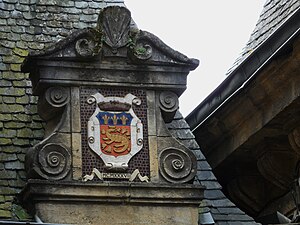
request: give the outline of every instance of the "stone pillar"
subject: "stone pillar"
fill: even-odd
[[[28,183],[22,194],[23,203],[45,222],[58,223],[85,224],[135,224],[198,224],[198,209],[203,193],[203,187],[193,184],[197,168],[196,158],[190,150],[174,139],[165,125],[173,120],[178,107],[178,98],[186,88],[186,75],[198,66],[198,60],[188,58],[172,49],[151,33],[139,30],[132,24],[130,12],[124,7],[108,7],[100,12],[97,28],[91,29],[78,30],[48,49],[30,54],[23,66],[23,71],[30,72],[34,94],[39,96],[38,112],[46,122],[45,139],[29,150],[26,156],[26,167],[28,175]]]

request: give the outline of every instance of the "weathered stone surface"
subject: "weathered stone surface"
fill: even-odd
[[[15,146],[2,146],[1,148],[2,152],[7,153],[18,153],[22,152],[23,149],[21,149]]]
[[[12,143],[11,139],[7,138],[1,138],[0,136],[0,143],[1,147],[3,145],[11,145]]]
[[[198,223],[198,205],[197,200],[201,195],[201,190],[193,188],[184,187],[175,189],[171,186],[167,185],[163,186],[142,185],[136,184],[132,185],[126,184],[122,185],[104,184],[99,184],[95,185],[85,185],[81,187],[76,186],[82,190],[77,192],[72,191],[73,188],[69,189],[68,185],[62,187],[64,194],[60,191],[60,186],[54,185],[48,186],[47,191],[45,188],[34,188],[35,191],[29,192],[30,198],[34,199],[36,194],[40,194],[43,189],[46,191],[44,194],[56,193],[58,204],[54,205],[48,201],[44,201],[36,205],[40,213],[42,220],[46,222],[63,223],[82,224],[86,224],[88,218],[90,224],[97,224],[101,221],[108,224],[115,223],[119,223],[134,224],[138,225],[147,223],[152,224],[162,224],[171,225],[184,223],[190,225]],[[64,197],[68,196],[71,198],[79,194],[93,200],[93,205],[98,207],[93,207],[84,205],[79,202],[72,203],[66,207],[61,204],[60,197]],[[113,218],[108,213],[98,213],[104,209],[113,210],[116,206],[100,199],[114,196],[116,202],[122,202],[118,216]],[[169,205],[170,202],[176,202],[176,204]],[[76,214],[76,218],[69,215]],[[177,200],[183,197],[184,201]],[[52,218],[54,213],[57,218]],[[139,205],[134,204],[139,202]],[[191,207],[195,205],[197,207]],[[65,213],[59,213],[63,211]]]
[[[18,114],[16,114],[10,115],[12,119],[11,120],[15,121],[30,122],[31,120],[31,116],[29,115],[24,114],[20,113]],[[1,121],[1,117],[0,115],[0,119]]]
[[[0,95],[9,96],[21,96],[25,95],[25,90],[21,88],[16,88],[12,87],[10,88],[0,88]]]
[[[17,137],[24,138],[31,138],[35,137],[33,135],[33,131],[31,129],[27,128],[21,128],[23,129],[18,129],[17,132]]]
[[[0,194],[3,195],[14,195],[18,193],[19,192],[21,191],[19,190],[14,188],[6,187],[2,187],[0,190]]]
[[[5,201],[5,199],[3,195],[0,195],[0,203],[6,202]]]
[[[29,98],[26,94],[25,96],[19,97],[16,98],[16,103],[21,104],[28,104],[29,102]]]
[[[11,218],[11,214],[10,210],[0,210],[0,218]]]
[[[10,71],[11,72],[3,72],[2,75],[3,78],[9,80],[21,80],[25,79],[25,74],[23,73],[14,73]]]
[[[16,113],[20,113],[24,112],[24,107],[20,105],[14,104],[0,104],[0,112],[3,113],[9,113],[13,112]]]
[[[16,130],[12,129],[2,129],[0,135],[0,137],[7,138],[11,138],[15,137],[17,133]]]
[[[12,161],[14,162],[9,162],[5,163],[5,169],[14,170],[24,170],[24,164],[19,161]]]
[[[9,129],[10,128],[22,128],[26,126],[26,124],[21,122],[6,122],[4,125],[4,127]]]
[[[16,103],[16,98],[15,97],[7,96],[3,96],[2,99],[3,103],[9,104],[13,104]]]
[[[20,179],[16,179],[18,180],[9,180],[9,185],[10,187],[19,188],[23,188],[25,186],[26,182]]]
[[[86,2],[82,1],[76,1],[75,3],[75,7],[77,8],[84,9],[82,8],[86,8],[90,5]]]
[[[0,114],[0,121],[11,121],[12,119],[12,115],[10,114]]]
[[[16,177],[16,171],[10,171],[4,170],[0,170],[0,179],[15,179]],[[1,158],[1,154],[0,156]]]

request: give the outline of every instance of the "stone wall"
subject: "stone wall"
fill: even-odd
[[[63,38],[76,29],[88,27],[93,27],[97,20],[99,10],[104,7],[111,5],[124,5],[122,0],[112,0],[108,1],[96,0],[75,1],[69,0],[2,0],[0,3],[0,219],[26,220],[31,218],[19,205],[15,197],[20,192],[24,185],[26,176],[24,169],[24,165],[25,151],[43,138],[44,133],[43,126],[43,122],[37,114],[37,96],[32,96],[31,83],[27,74],[21,73],[20,68],[23,61],[30,51],[42,49]]]

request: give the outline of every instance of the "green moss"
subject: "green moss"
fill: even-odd
[[[15,146],[2,146],[1,149],[2,152],[5,153],[19,153],[23,151],[23,149]],[[12,139],[13,144],[15,145],[15,139]]]
[[[3,79],[10,80],[21,80],[26,78],[26,75],[24,73],[16,72],[6,71],[2,73],[2,75]]]
[[[16,102],[16,98],[11,96],[3,96],[3,98],[2,98],[4,103],[10,104],[14,104]]]
[[[27,125],[24,123],[20,122],[16,122],[10,121],[12,122],[5,122],[4,127],[7,128],[17,128],[15,129],[22,128],[23,128]]]
[[[43,129],[43,127],[42,123],[38,122],[34,122],[34,120],[31,124],[30,122],[30,128],[35,129]]]
[[[24,221],[29,219],[32,217],[27,213],[28,212],[19,205],[13,204],[12,207],[12,213],[14,218],[20,220],[20,221]]]
[[[1,203],[5,202],[5,198],[4,195],[0,195],[0,201]]]
[[[33,133],[31,129],[27,128],[23,128],[17,131],[17,137],[26,138],[31,138],[33,137]]]
[[[135,52],[140,55],[144,55],[145,54],[147,50],[145,48],[141,47],[138,48],[137,49],[136,47]]]
[[[11,65],[10,63],[10,68],[12,71],[19,72],[21,71],[21,64],[12,63]]]
[[[16,148],[16,146],[29,146],[30,144],[30,143],[29,139],[24,138],[26,139],[17,138],[15,139],[12,140],[12,141]]]
[[[0,138],[0,146],[7,145],[11,145],[12,143],[11,139],[7,138]]]
[[[20,191],[14,188],[6,187],[1,187],[0,190],[0,194],[3,195],[14,195],[18,193]]]
[[[11,87],[9,88],[0,88],[0,95],[9,96],[24,96],[25,94],[25,89],[23,88],[19,88]]]
[[[16,64],[21,63],[23,62],[24,58],[21,57],[16,55],[10,55],[8,56],[3,56],[3,62],[6,63],[12,63]]]
[[[11,212],[8,210],[0,210],[0,218],[11,218]]]
[[[4,104],[0,104],[0,113],[13,113],[24,112],[24,107],[21,105],[16,105]]]
[[[0,121],[11,121],[12,119],[12,115],[10,114],[0,114]]]
[[[19,48],[14,48],[13,51],[14,53],[20,56],[23,56],[24,57],[28,55],[28,50],[26,50]]]
[[[26,80],[15,80],[17,81],[13,81],[13,86],[18,87],[30,87],[30,85],[31,83]]]
[[[29,122],[31,122],[31,116],[24,114],[14,114],[10,117],[12,117],[11,119],[14,121]],[[0,121],[1,119],[1,113],[0,115]]]
[[[26,96],[18,97],[16,99],[16,103],[21,104],[28,104],[29,102],[29,97],[25,95]]]
[[[1,134],[0,132],[0,137],[5,138],[11,138],[15,137],[17,133],[16,134],[16,130],[12,129],[2,129]]]
[[[11,210],[11,202],[7,202],[3,203],[0,203],[0,209],[5,210]]]

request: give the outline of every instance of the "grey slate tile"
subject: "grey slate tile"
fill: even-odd
[[[226,74],[228,75],[238,67],[246,57],[264,41],[283,23],[288,19],[291,14],[297,10],[300,6],[300,0],[268,0],[265,4],[255,28],[250,37],[245,47],[238,58],[236,59],[231,68],[229,68]]]

